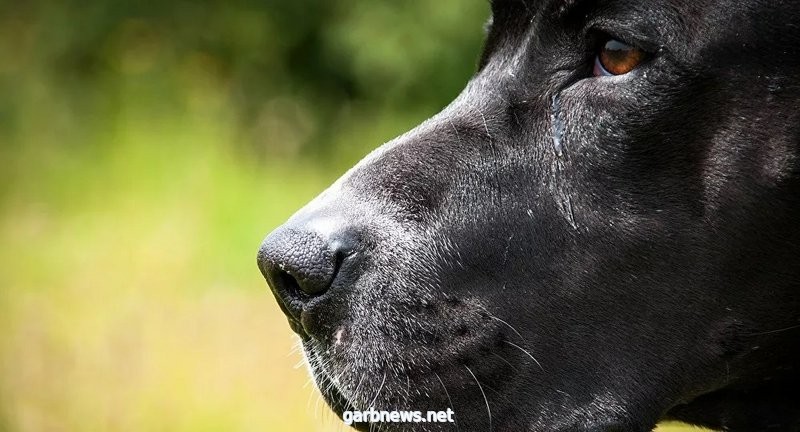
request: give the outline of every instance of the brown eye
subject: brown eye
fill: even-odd
[[[594,76],[607,76],[622,75],[631,71],[644,61],[646,57],[645,51],[612,38],[603,45],[595,60],[594,71]]]

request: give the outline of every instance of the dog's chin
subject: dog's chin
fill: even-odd
[[[412,344],[408,341],[372,340],[362,334],[358,343],[352,343],[345,334],[340,340],[324,341],[306,336],[301,339],[307,365],[323,398],[330,408],[341,418],[345,411],[445,411],[449,408],[454,410],[456,421],[488,427],[486,391],[494,391],[492,404],[496,406],[523,376],[527,365],[536,369],[536,364],[516,345],[522,343],[506,325],[479,312],[464,313],[460,319],[463,324],[465,316],[471,316],[470,326],[459,331],[449,331],[424,343]],[[414,423],[381,423],[381,429],[396,431],[414,430]],[[427,424],[425,430],[451,430],[453,424]],[[368,430],[370,423],[352,425],[357,429]],[[454,317],[451,322],[460,321]]]
[[[340,386],[341,385],[335,381],[334,376],[328,375],[332,372],[326,372],[325,367],[325,361],[314,345],[313,341],[306,337],[301,339],[306,364],[310,374],[321,394],[323,399],[332,410],[340,417],[344,411],[352,410],[356,409],[352,401],[348,400]]]
[[[325,359],[320,352],[324,350],[315,345],[314,340],[304,340],[303,344],[306,361],[313,379],[320,392],[322,398],[332,411],[342,420],[344,411],[365,411],[371,409],[379,410],[404,409],[399,407],[388,408],[386,398],[388,394],[381,396],[380,390],[386,383],[385,378],[376,385],[369,371],[359,372],[355,366],[342,367],[340,371],[333,367],[331,359]],[[355,422],[349,426],[357,430],[366,432],[374,429],[376,425],[366,422]],[[403,424],[386,423],[381,425],[381,430],[394,431],[403,430]],[[356,384],[351,383],[353,377],[358,375],[362,376]]]
[[[381,411],[418,409],[410,407],[415,403],[409,399],[408,389],[405,394],[405,405],[398,405],[399,400],[393,400],[390,388],[395,388],[397,377],[390,378],[386,375],[372,371],[360,371],[356,365],[349,365],[336,368],[331,360],[324,357],[320,352],[325,350],[314,346],[315,342],[306,340],[303,344],[308,367],[322,398],[332,411],[342,420],[344,411],[367,411],[372,410]],[[411,430],[408,425],[401,423],[380,423],[380,429],[388,431],[400,431]],[[368,422],[355,422],[349,426],[357,430],[366,432],[375,429],[376,425]],[[413,385],[409,380],[401,385],[405,387]]]

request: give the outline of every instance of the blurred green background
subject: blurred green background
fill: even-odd
[[[320,401],[303,368],[294,368],[300,359],[290,331],[255,266],[255,252],[263,236],[321,190],[368,151],[438,111],[456,95],[472,73],[482,40],[481,27],[489,12],[484,0],[376,2],[363,0],[225,1],[1,1],[0,11],[0,431],[323,431],[345,429]]]

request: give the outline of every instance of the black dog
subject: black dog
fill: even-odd
[[[788,0],[495,0],[486,44],[477,74],[450,107],[410,132],[379,148],[265,240],[258,262],[293,330],[299,334],[317,384],[333,410],[455,410],[455,423],[381,424],[384,430],[529,431],[649,431],[661,419],[675,419],[729,431],[800,431],[800,74],[800,3]]]

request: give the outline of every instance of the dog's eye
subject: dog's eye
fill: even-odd
[[[622,42],[614,39],[609,39],[602,47],[596,57],[593,73],[595,77],[622,75],[631,71],[646,59],[646,52],[640,49]]]

